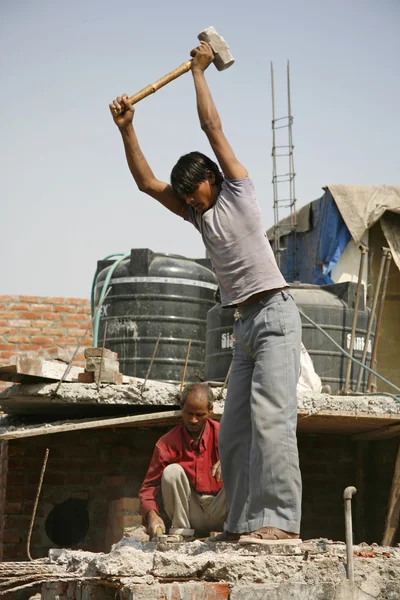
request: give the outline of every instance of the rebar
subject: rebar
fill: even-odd
[[[69,363],[58,383],[56,388],[52,395],[54,398],[57,394],[59,389],[65,378],[68,374],[72,366],[72,364],[82,344],[88,333],[91,326],[97,315],[107,296],[111,290],[111,286],[107,291],[102,300],[98,305],[94,314],[91,318],[83,335],[78,341],[78,343]]]
[[[141,395],[143,395],[147,381],[149,377],[150,373],[155,357],[157,351],[161,336],[160,332],[159,335],[156,341],[152,356],[150,362],[145,378],[145,379],[141,387]]]
[[[352,357],[353,352],[356,330],[358,315],[360,295],[365,256],[368,251],[368,247],[363,244],[359,246],[361,252],[357,286],[355,300],[354,312],[352,328],[351,333],[349,353]],[[346,395],[349,391],[349,385],[352,362],[351,358],[349,358],[347,364],[344,388],[343,391]]]
[[[49,450],[50,449],[46,448],[44,459],[41,472],[36,496],[32,514],[28,535],[26,548],[27,550],[27,555],[30,561],[33,560],[30,553],[30,549],[31,537],[33,529],[39,499],[42,487],[43,480],[45,472],[49,454]]]
[[[187,367],[190,353],[190,351],[192,340],[190,339],[188,343],[188,345],[185,363],[182,378],[180,388],[180,392],[182,392],[184,386],[184,382],[185,380]]]
[[[384,266],[386,259],[386,251],[389,249],[382,248],[383,255],[381,261],[372,305],[368,322],[366,335],[365,336],[365,342],[361,362],[364,368],[359,369],[357,381],[356,386],[356,391],[359,392],[360,390],[361,381],[363,374],[365,371],[364,366],[366,365],[366,360],[368,349],[369,341],[372,329],[374,319],[381,286],[382,279]]]
[[[381,293],[379,303],[376,325],[374,340],[371,356],[370,365],[371,369],[376,370],[376,360],[381,327],[388,280],[392,256],[390,250],[386,255],[386,260]],[[376,384],[376,378],[369,371],[367,385],[367,392],[374,391],[377,389]]]
[[[100,390],[101,378],[103,363],[105,346],[107,329],[108,325],[108,321],[106,321],[105,324],[102,347],[100,361],[98,376],[97,383],[97,391],[99,392]]]

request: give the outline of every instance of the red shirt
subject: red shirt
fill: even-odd
[[[159,439],[156,445],[146,476],[139,492],[141,506],[140,510],[144,519],[150,510],[160,511],[155,497],[159,494],[162,474],[167,465],[178,463],[183,467],[191,485],[197,493],[203,493],[216,495],[222,487],[222,482],[215,479],[212,475],[212,468],[219,459],[218,444],[218,437],[219,423],[208,418],[198,449],[193,448],[193,441],[184,424],[177,426]]]

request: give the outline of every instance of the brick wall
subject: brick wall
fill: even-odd
[[[167,429],[150,429],[119,428],[113,429],[72,432],[11,441],[3,444],[3,479],[4,497],[0,507],[0,521],[4,528],[1,560],[26,560],[26,543],[30,520],[46,447],[50,452],[32,538],[31,551],[33,558],[45,557],[50,547],[57,547],[47,536],[45,530],[46,517],[54,506],[71,498],[82,498],[87,500],[90,523],[88,533],[79,548],[96,552],[109,550],[105,545],[110,501],[123,497],[136,497],[150,460],[156,441]],[[303,482],[303,506],[302,539],[325,537],[336,540],[344,540],[343,491],[345,487],[356,483],[356,446],[348,436],[303,435],[298,436]],[[368,543],[381,540],[398,442],[397,440],[370,443],[370,454],[367,459],[366,490],[363,497],[354,496],[353,511],[361,500],[365,503],[366,513],[365,523]],[[357,532],[354,526],[356,542]]]
[[[29,351],[37,351],[41,349],[55,346],[75,350],[78,341],[84,334],[90,320],[90,303],[87,299],[28,296],[8,296],[2,295],[0,299],[0,366],[8,364],[11,357],[20,352]],[[78,365],[84,365],[82,354],[78,354],[74,363]],[[92,341],[90,334],[83,342],[83,346],[91,345]],[[5,386],[0,383],[0,389]]]

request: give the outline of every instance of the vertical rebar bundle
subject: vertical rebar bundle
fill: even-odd
[[[296,233],[297,227],[295,180],[294,155],[294,149],[292,128],[293,122],[291,103],[290,74],[290,64],[287,60],[287,100],[288,112],[287,116],[276,118],[275,113],[275,89],[273,64],[271,61],[271,87],[272,109],[272,150],[273,172],[272,180],[273,188],[274,230],[273,250],[279,267],[281,268],[281,254],[287,251],[285,276],[292,281],[298,278]],[[287,137],[284,144],[278,143],[278,138],[284,133],[277,130],[286,130]],[[288,234],[289,249],[282,246],[282,235]],[[287,161],[287,168],[282,163]],[[282,219],[286,221],[283,227]]]

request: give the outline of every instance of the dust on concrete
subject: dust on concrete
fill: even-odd
[[[150,584],[165,580],[193,579],[197,580],[225,582],[231,585],[268,583],[278,585],[287,582],[317,586],[323,583],[340,584],[346,579],[345,556],[345,544],[326,540],[311,540],[297,546],[280,545],[243,547],[238,545],[196,541],[184,544],[158,544],[150,542],[143,543],[132,538],[124,538],[107,554],[96,554],[82,551],[50,550],[50,561],[64,568],[67,572],[86,577],[112,577],[127,578],[126,582]],[[355,551],[369,553],[370,558],[354,557],[355,583],[368,594],[372,589],[380,593],[390,584],[398,585],[400,594],[400,548],[360,545],[354,547]],[[381,596],[370,594],[373,599]]]

